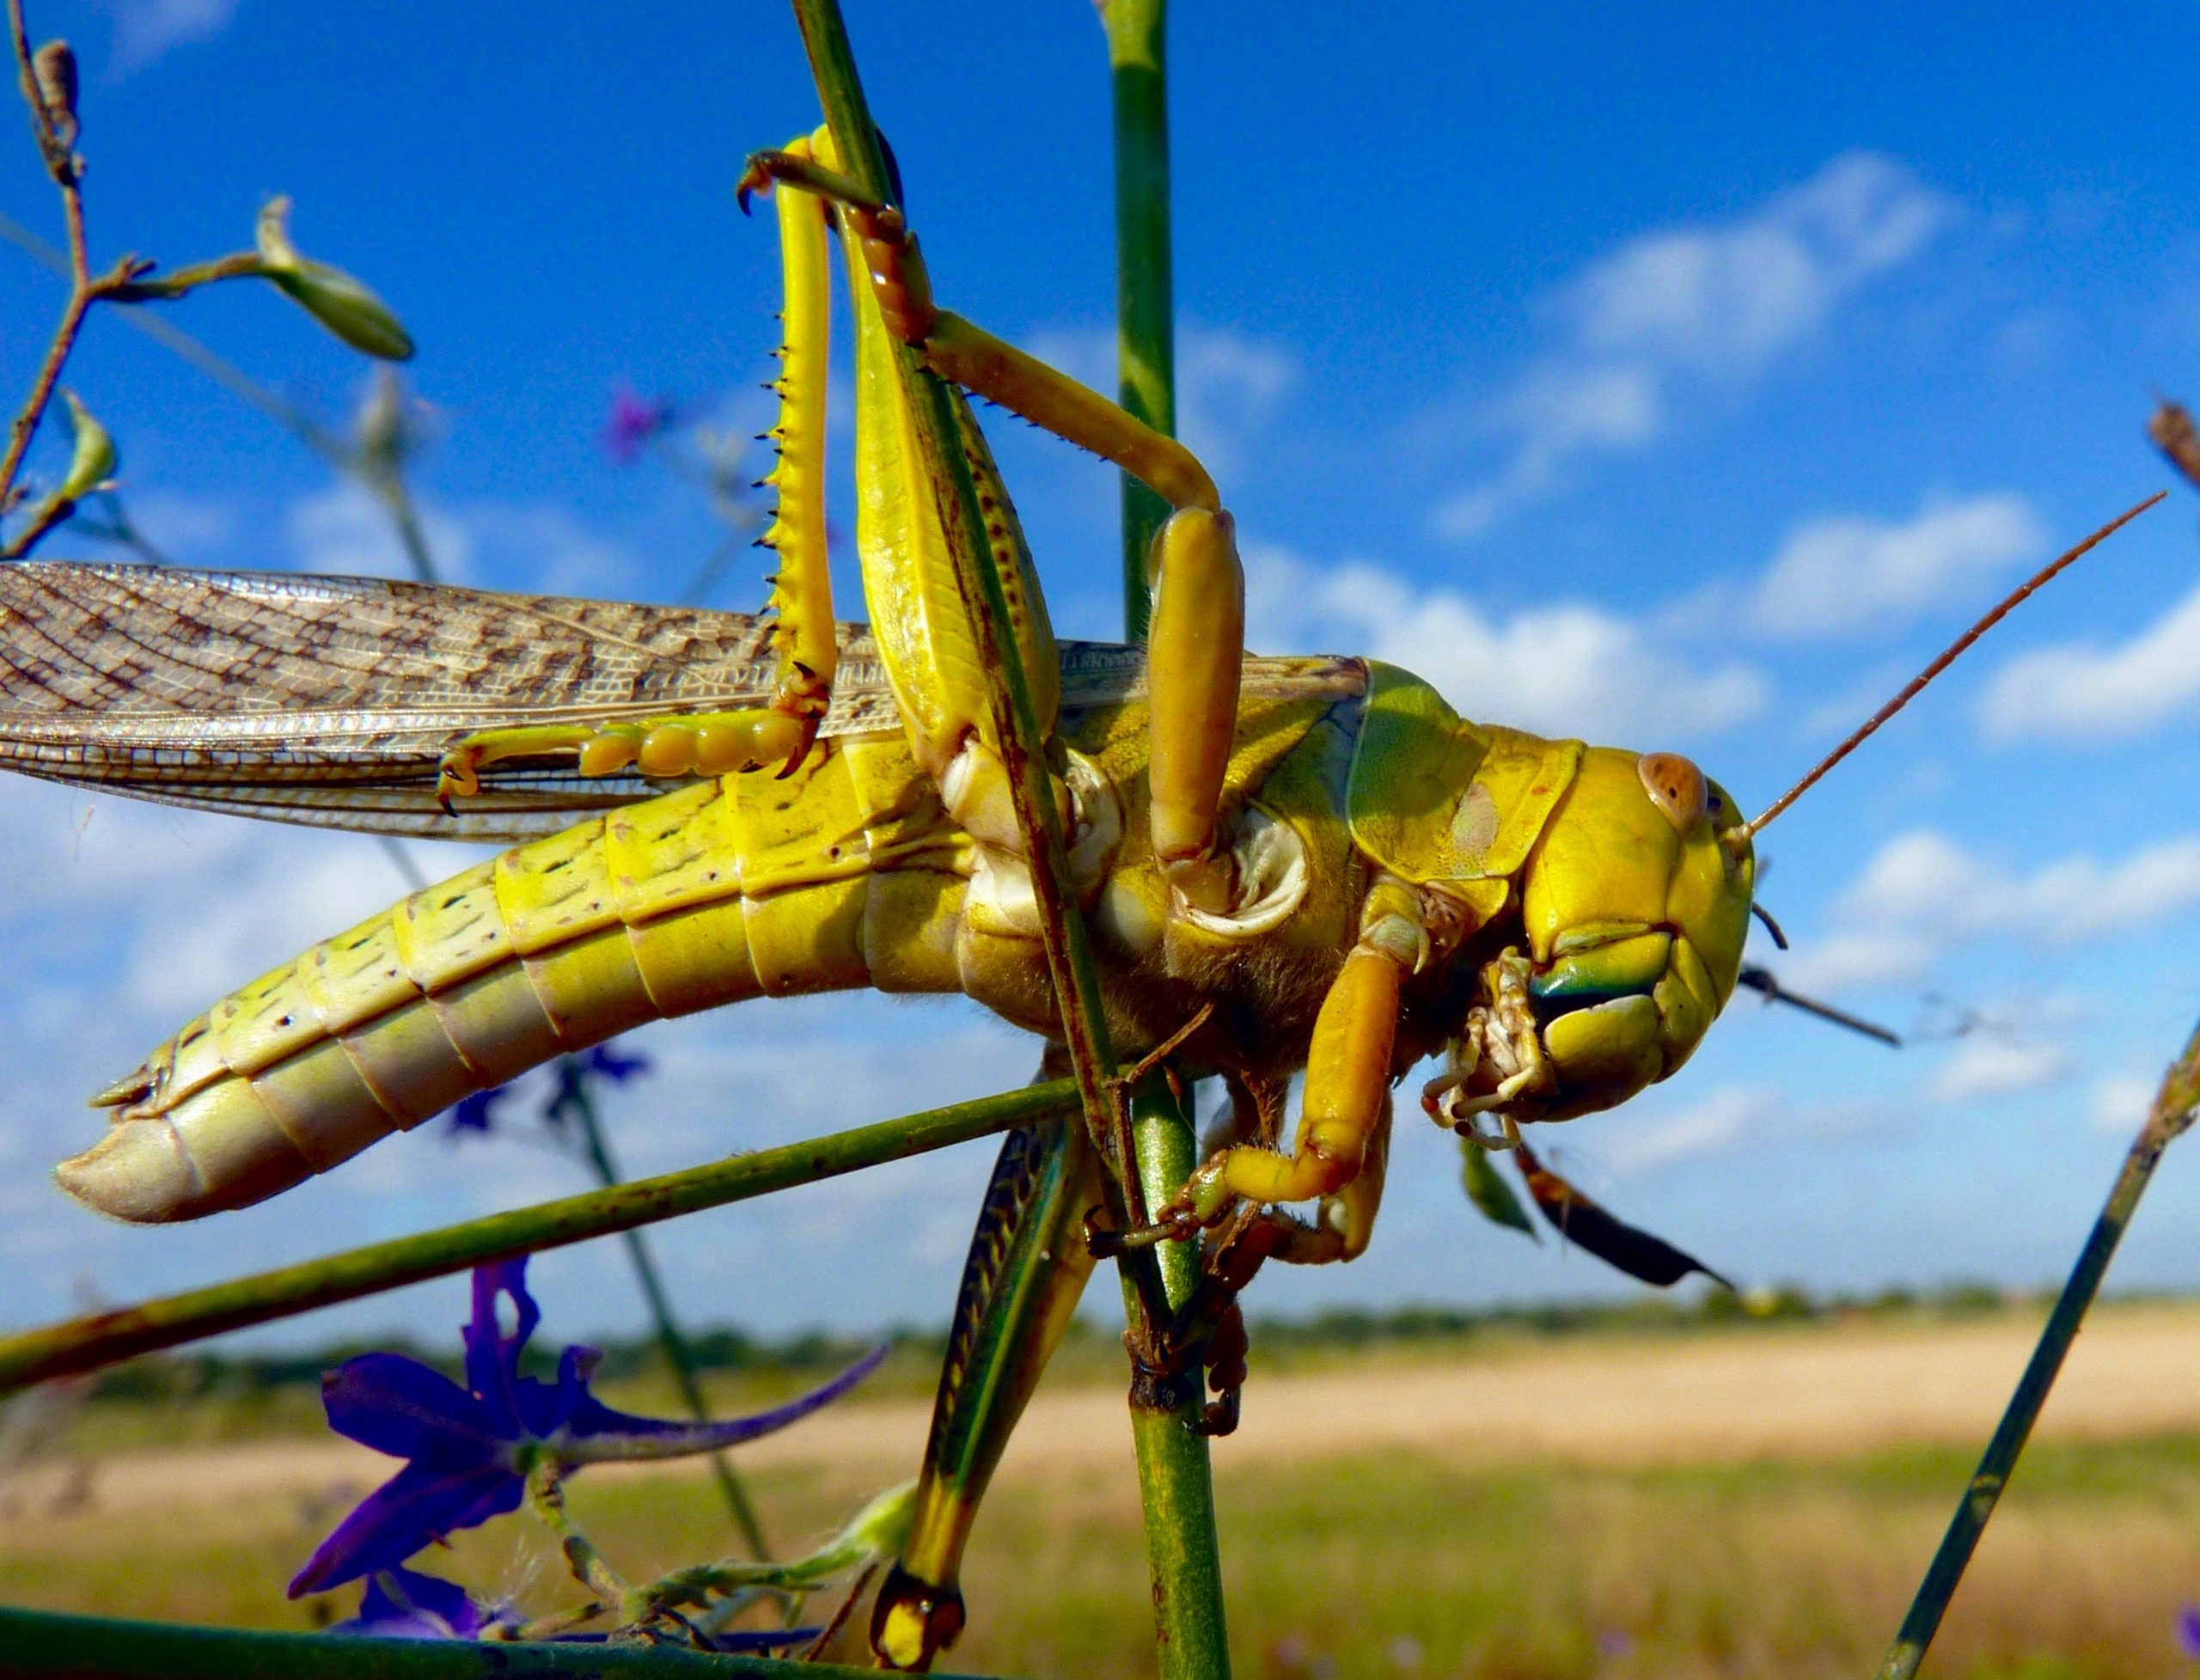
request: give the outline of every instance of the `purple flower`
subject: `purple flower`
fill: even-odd
[[[477,1268],[473,1274],[473,1312],[463,1333],[466,1386],[402,1354],[373,1353],[353,1358],[324,1377],[322,1398],[329,1424],[338,1433],[407,1463],[339,1524],[289,1585],[292,1598],[394,1567],[443,1536],[517,1508],[530,1467],[548,1461],[568,1471],[596,1461],[665,1458],[724,1449],[779,1429],[830,1402],[870,1372],[888,1351],[879,1347],[823,1386],[782,1407],[750,1417],[702,1424],[647,1419],[611,1410],[589,1393],[588,1382],[602,1356],[591,1348],[567,1346],[553,1383],[520,1375],[520,1358],[541,1316],[524,1283],[525,1257]],[[516,1329],[508,1336],[498,1328],[498,1296],[512,1300]]]
[[[630,465],[643,447],[673,423],[676,413],[675,405],[669,399],[645,400],[623,382],[614,387],[610,410],[601,436],[602,445],[615,465]]]
[[[494,1131],[496,1124],[495,1107],[510,1095],[511,1087],[508,1084],[499,1084],[474,1094],[463,1099],[449,1111],[447,1137],[455,1139],[471,1134],[487,1136]]]
[[[330,1634],[419,1640],[474,1640],[492,1624],[510,1619],[505,1613],[480,1605],[458,1585],[400,1567],[376,1572],[369,1578],[358,1616],[329,1627]]]
[[[2176,1618],[2175,1626],[2178,1646],[2181,1653],[2189,1659],[2200,1661],[2200,1604],[2187,1604],[2180,1608]]]
[[[623,1085],[632,1079],[651,1072],[652,1065],[645,1056],[621,1054],[611,1042],[593,1047],[575,1058],[585,1072],[603,1078],[614,1084]]]

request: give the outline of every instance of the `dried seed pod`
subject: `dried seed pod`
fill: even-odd
[[[65,40],[56,39],[40,46],[33,55],[33,72],[39,96],[63,145],[72,144],[78,131],[77,107],[79,76],[76,58]]]
[[[2181,405],[2164,399],[2148,421],[2148,431],[2150,438],[2175,467],[2197,486],[2200,486],[2200,428],[2197,428],[2191,413]]]

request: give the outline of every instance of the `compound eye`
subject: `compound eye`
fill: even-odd
[[[1680,834],[1688,835],[1705,815],[1708,793],[1707,781],[1701,770],[1689,759],[1676,754],[1661,752],[1645,754],[1638,761],[1638,773],[1649,797]]]

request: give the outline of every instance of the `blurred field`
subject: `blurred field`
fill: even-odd
[[[1255,1376],[1244,1431],[1216,1454],[1239,1673],[1257,1676],[1858,1676],[1876,1663],[2030,1343],[2035,1313],[1955,1323],[1808,1324],[1671,1335],[1516,1341]],[[2174,1615],[2200,1588],[2200,1307],[2110,1308],[2088,1329],[1934,1654],[1934,1673],[2006,1680],[2175,1674]],[[307,1626],[315,1607],[286,1604],[280,1584],[351,1497],[388,1471],[388,1461],[323,1440],[271,1439],[229,1445],[110,1453],[15,1479],[0,1524],[0,1596],[15,1604],[268,1626]],[[1150,1673],[1142,1543],[1119,1393],[1097,1385],[1043,1394],[1013,1449],[980,1530],[968,1580],[974,1617],[957,1663],[982,1671],[1072,1676]],[[922,1441],[922,1403],[891,1397],[827,1414],[742,1455],[775,1531],[787,1546],[830,1528],[867,1494],[907,1473]],[[632,1575],[724,1550],[724,1517],[697,1476],[591,1472],[574,1487],[576,1513]],[[545,1607],[561,1598],[558,1570],[516,1518],[460,1538],[448,1573]]]

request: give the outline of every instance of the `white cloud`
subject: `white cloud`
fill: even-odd
[[[234,15],[239,0],[102,0],[103,7],[113,18],[113,73],[119,77],[152,63],[176,46],[210,40],[227,27]]]
[[[1926,609],[1964,595],[2004,570],[2012,562],[2045,547],[2045,529],[2031,504],[2021,496],[1999,492],[1957,500],[1931,498],[1907,522],[1885,522],[1859,516],[1821,517],[1798,525],[1788,534],[1757,590],[1751,613],[1757,628],[1775,636],[1830,638],[1872,627],[1896,628]]]
[[[2096,1130],[2127,1137],[2136,1133],[2149,1115],[2158,1084],[2155,1079],[2139,1075],[2116,1075],[2102,1078],[2095,1084],[2089,1115],[2090,1123]]]
[[[340,576],[412,577],[415,570],[383,505],[364,489],[347,480],[299,498],[284,516],[284,531],[298,570]],[[439,576],[449,581],[471,581],[472,547],[462,527],[440,513],[424,510],[419,516],[424,535]]]
[[[679,580],[668,577],[651,578],[632,550],[590,529],[568,510],[553,503],[481,502],[454,507],[420,504],[419,520],[437,574],[442,581],[541,593],[608,596],[670,593]],[[340,483],[298,498],[282,522],[290,557],[300,571],[337,575],[412,577],[415,570],[382,504],[357,485]]]
[[[1757,1088],[1724,1086],[1678,1111],[1637,1118],[1635,1109],[1626,1109],[1599,1152],[1615,1173],[1625,1175],[1670,1165],[1678,1162],[1724,1152],[1753,1139],[1759,1139],[1787,1113],[1787,1100],[1777,1091]]]
[[[1950,1104],[2017,1094],[2063,1080],[2075,1071],[2075,1060],[2066,1048],[2059,1044],[1980,1035],[1965,1039],[1934,1072],[1928,1088],[1933,1098]]]
[[[1639,447],[1662,434],[1690,391],[1739,390],[1821,329],[1836,309],[1867,282],[1911,259],[1952,217],[1952,202],[1919,183],[1903,164],[1879,155],[1857,152],[1836,158],[1805,183],[1775,196],[1751,214],[1721,224],[1665,229],[1640,236],[1561,288],[1550,306],[1555,339],[1496,400],[1476,405],[1469,419],[1483,437],[1500,443],[1504,463],[1438,509],[1439,531],[1455,539],[1472,538],[1519,504],[1551,490],[1569,464],[1589,454]]]
[[[2074,944],[2155,921],[2200,901],[2200,834],[2175,838],[2140,849],[2117,861],[2075,853],[2023,874],[1932,830],[1912,830],[1885,843],[1834,906],[1831,932],[1823,940],[1800,942],[1784,977],[1805,991],[1913,979],[1925,974],[1943,952],[1961,944],[2000,934],[2041,944]]]
[[[1979,702],[1979,722],[1989,739],[2006,742],[2031,739],[2100,740],[2133,736],[2174,719],[2189,719],[2200,712],[2200,588],[2195,588],[2168,610],[2154,626],[2119,646],[2077,642],[2030,652],[2010,660],[1988,683]]]
[[[1667,651],[1638,623],[1588,604],[1564,603],[1522,610],[1500,620],[1454,591],[1419,590],[1395,572],[1365,560],[1317,569],[1282,549],[1264,547],[1247,553],[1249,643],[1267,651],[1351,651],[1399,664],[1434,684],[1464,715],[1523,728],[1647,746],[1714,732],[1758,713],[1769,699],[1769,687],[1758,673],[1739,663],[1706,663]],[[1655,744],[1642,737],[1646,724],[1659,732]]]

